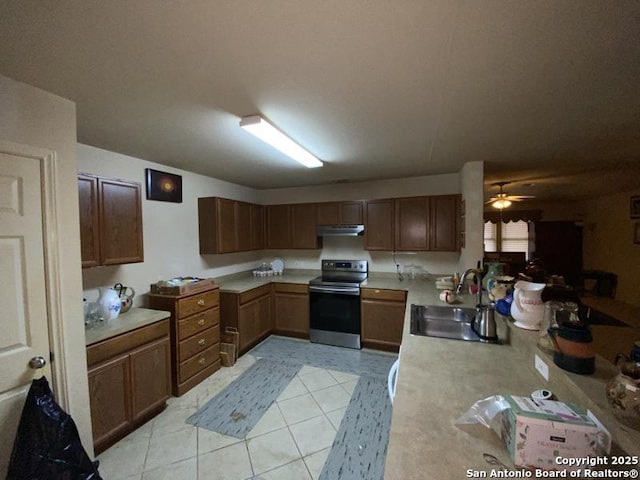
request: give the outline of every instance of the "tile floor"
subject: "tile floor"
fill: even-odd
[[[303,367],[243,441],[188,424],[184,420],[247,369],[257,359],[250,355],[244,355],[232,368],[223,368],[180,398],[170,398],[166,410],[99,456],[101,474],[105,480],[244,480],[256,478],[267,480],[315,480],[319,477],[343,416],[359,378],[355,375],[307,366]]]

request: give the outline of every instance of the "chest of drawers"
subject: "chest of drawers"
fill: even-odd
[[[189,295],[169,295],[149,294],[150,308],[168,311],[171,313],[171,355],[172,377],[172,395],[180,396],[195,386],[220,368],[220,298],[218,286],[209,290]]]

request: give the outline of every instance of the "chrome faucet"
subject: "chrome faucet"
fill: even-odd
[[[476,310],[476,314],[472,323],[472,329],[478,336],[481,342],[487,342],[494,343],[498,342],[497,329],[494,313],[494,306],[492,302],[487,305],[482,305],[482,280],[483,270],[479,268],[473,268],[465,271],[461,277],[456,288],[456,294],[461,294],[464,283],[468,276],[473,274],[476,280],[478,289],[477,291]]]
[[[462,275],[456,287],[456,294],[459,295],[461,294],[464,283],[469,275],[473,274],[476,280],[478,288],[477,293],[477,305],[482,305],[482,286],[481,282],[482,278],[483,270],[478,268],[472,268],[466,270]]]

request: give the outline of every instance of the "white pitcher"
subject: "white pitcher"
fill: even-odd
[[[107,287],[99,287],[99,296],[98,300],[100,316],[106,321],[116,319],[120,312],[121,306],[121,302],[117,292],[111,288]]]
[[[542,291],[546,285],[543,283],[536,283],[525,281],[517,281],[514,287],[513,303],[512,301],[510,312],[515,321],[515,325],[521,328],[531,330],[538,330],[544,314],[544,304],[541,297]]]

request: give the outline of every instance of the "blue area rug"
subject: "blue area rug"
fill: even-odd
[[[339,428],[330,452],[318,480],[383,480],[388,441],[391,422],[392,406],[388,396],[386,382],[378,378],[362,376],[356,387]]]
[[[283,359],[305,365],[360,375],[386,379],[390,368],[397,358],[397,355],[376,354],[372,352],[293,340],[273,336],[268,338],[248,352],[256,357],[277,360]]]
[[[303,364],[267,359],[260,359],[199,410],[187,419],[188,423],[240,439],[244,439],[267,410],[295,376]]]

